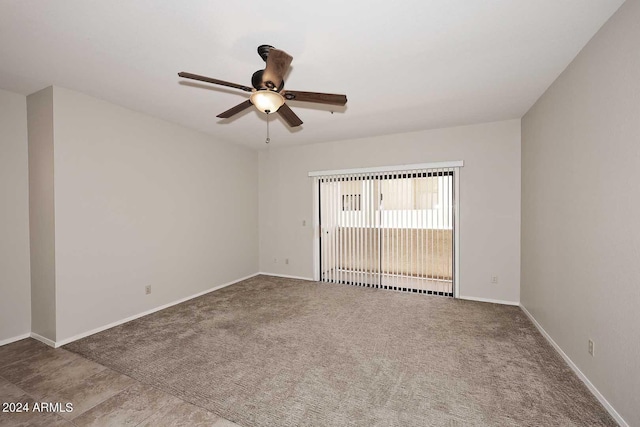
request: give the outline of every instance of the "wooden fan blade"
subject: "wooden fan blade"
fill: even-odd
[[[262,78],[262,82],[265,87],[272,89],[279,88],[292,61],[293,57],[281,50],[275,49],[270,49],[267,59],[265,69]]]
[[[229,118],[243,111],[253,105],[251,101],[247,100],[243,102],[220,114],[216,117],[223,118]]]
[[[191,79],[205,82],[234,88],[249,92],[253,92],[253,89],[249,87],[233,83],[211,78],[204,76],[194,74],[185,72],[181,72],[177,74],[183,78]]]
[[[291,127],[296,127],[304,123],[302,121],[285,103],[278,110],[278,112],[287,123]]]
[[[346,95],[332,94],[311,92],[295,91],[286,90],[284,93],[284,97],[288,100],[293,100],[298,101],[309,102],[342,106],[347,103],[347,99]]]

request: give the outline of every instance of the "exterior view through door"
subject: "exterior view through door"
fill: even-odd
[[[380,172],[350,173],[318,176],[320,236],[319,249],[320,281],[348,284],[410,292],[454,296],[455,189],[454,182],[456,167]]]

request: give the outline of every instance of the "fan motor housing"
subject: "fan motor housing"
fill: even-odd
[[[257,70],[257,71],[253,73],[251,80],[252,85],[257,91],[266,87],[271,90],[275,90],[276,92],[280,92],[284,87],[284,80],[282,80],[280,85],[277,89],[273,87],[273,83],[271,87],[269,87],[269,85],[264,86],[262,83],[263,81],[262,77],[263,77],[264,70]]]

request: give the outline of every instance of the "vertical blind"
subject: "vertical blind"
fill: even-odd
[[[326,282],[341,283],[411,292],[453,296],[454,248],[454,167],[355,173],[338,173],[316,177],[319,193],[320,221],[320,279]]]

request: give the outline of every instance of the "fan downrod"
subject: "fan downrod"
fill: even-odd
[[[258,53],[262,59],[266,62],[269,54],[270,49],[274,49],[274,47],[270,45],[260,45],[257,49]]]

